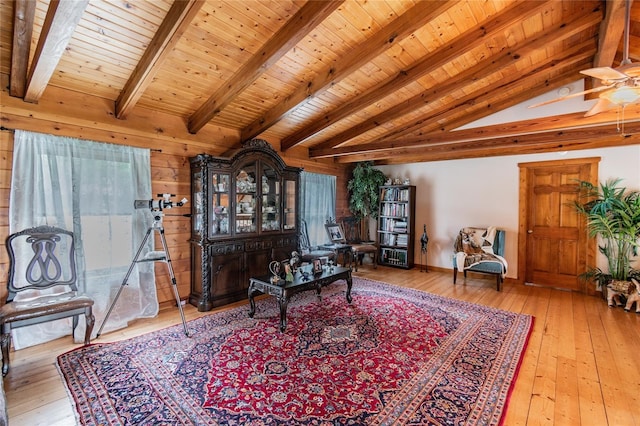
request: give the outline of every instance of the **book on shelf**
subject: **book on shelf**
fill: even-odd
[[[385,201],[409,201],[410,192],[408,188],[383,188],[382,195],[381,199]]]

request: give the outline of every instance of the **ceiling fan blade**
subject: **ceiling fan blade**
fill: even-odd
[[[640,63],[632,63],[624,65],[623,65],[615,69],[623,73],[629,77],[635,78],[640,77]]]
[[[615,69],[608,67],[598,67],[580,71],[582,74],[602,80],[612,81],[619,80],[627,79],[628,75]]]
[[[590,110],[585,113],[584,117],[589,117],[597,114],[602,112],[617,108],[617,106],[605,98],[599,98],[597,102],[593,106]]]
[[[535,104],[528,107],[529,108],[533,108],[561,101],[591,93],[599,92],[608,89],[613,86],[600,86],[595,88],[571,94],[561,97]]]

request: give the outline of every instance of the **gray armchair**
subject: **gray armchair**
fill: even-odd
[[[454,243],[453,270],[453,283],[456,284],[458,269],[462,270],[465,278],[468,271],[477,272],[495,275],[496,279],[496,289],[500,292],[504,277],[507,271],[507,263],[503,256],[505,244],[505,231],[493,227],[483,228],[467,227],[461,229]]]
[[[332,250],[311,246],[308,233],[306,220],[301,219],[301,226],[299,238],[299,252],[301,261],[305,263],[311,263],[315,259],[322,257],[326,257],[333,261],[336,261],[336,253]]]

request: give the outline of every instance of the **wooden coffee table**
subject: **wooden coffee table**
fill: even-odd
[[[321,297],[321,288],[338,280],[345,280],[347,284],[346,300],[350,304],[352,300],[351,293],[352,283],[351,268],[339,267],[325,267],[322,273],[314,276],[311,272],[307,273],[309,278],[305,279],[300,271],[295,274],[293,282],[285,282],[283,279],[276,283],[271,283],[271,277],[267,275],[255,278],[250,278],[250,282],[248,290],[248,295],[250,306],[249,317],[253,318],[255,311],[255,305],[254,296],[258,294],[267,294],[277,298],[280,310],[280,331],[284,332],[286,328],[286,313],[288,302],[292,296],[303,291],[316,290],[318,297]],[[310,271],[310,265],[301,268],[301,270]]]

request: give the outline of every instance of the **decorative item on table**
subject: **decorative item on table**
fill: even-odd
[[[309,275],[309,271],[306,270],[302,268],[300,268],[299,271],[302,277],[302,280],[305,281],[309,281],[310,279]]]
[[[280,282],[281,278],[280,274],[281,272],[281,263],[278,261],[271,261],[269,265],[269,270],[271,274],[271,282],[272,284],[276,284]]]
[[[285,278],[285,282],[293,282],[294,279],[292,267],[288,261],[284,263]]]
[[[330,258],[328,262],[329,268],[329,272],[332,273],[334,272],[334,261],[331,259]]]
[[[301,259],[299,254],[296,250],[291,253],[291,257],[289,261],[289,262],[292,268],[293,273],[297,272],[298,268],[299,268],[301,263]]]
[[[314,275],[317,275],[322,274],[323,270],[322,267],[322,263],[320,259],[318,258],[312,260],[312,271]]]

